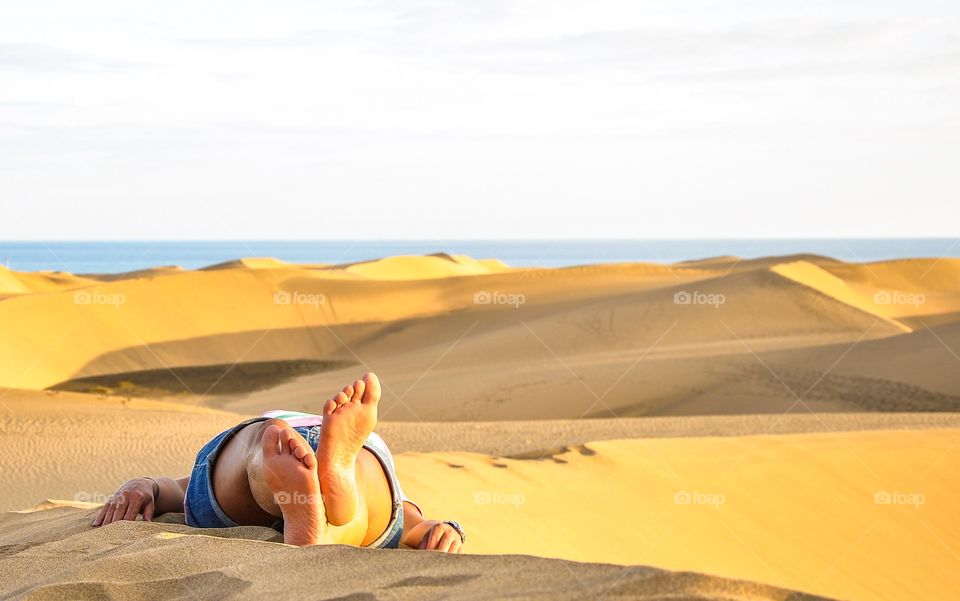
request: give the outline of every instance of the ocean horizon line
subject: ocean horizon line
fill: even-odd
[[[94,241],[66,240],[0,241],[0,264],[15,271],[56,271],[97,274],[126,273],[151,267],[176,265],[188,269],[196,269],[243,258],[272,257],[286,262],[335,264],[367,261],[395,255],[460,254],[478,258],[496,258],[513,267],[560,267],[604,263],[641,262],[668,264],[722,256],[734,256],[746,259],[801,254],[819,255],[850,262],[863,262],[907,258],[943,258],[960,254],[960,238],[841,238],[619,239],[558,239],[419,239],[397,240],[358,239],[328,240],[105,240]]]

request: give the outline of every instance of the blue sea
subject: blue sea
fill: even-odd
[[[344,263],[375,259],[383,256],[437,253],[465,254],[477,258],[498,258],[513,266],[533,266],[554,267],[613,262],[645,262],[668,263],[724,255],[734,255],[747,258],[798,253],[820,254],[847,261],[868,261],[912,257],[960,257],[960,238],[890,239],[860,239],[833,239],[615,240],[423,240],[265,241],[0,241],[0,262],[16,271],[66,271],[74,273],[122,273],[150,267],[174,265],[193,269],[243,257],[272,257],[294,263]]]

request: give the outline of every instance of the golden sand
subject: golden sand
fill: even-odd
[[[252,598],[282,581],[291,592],[305,586],[302,562],[347,561],[384,563],[377,585],[415,597],[473,591],[576,598],[612,591],[619,596],[780,599],[789,588],[837,598],[876,599],[943,598],[960,586],[954,570],[960,551],[956,474],[960,433],[955,413],[960,404],[960,261],[916,259],[855,265],[809,255],[748,260],[726,257],[671,265],[625,264],[553,269],[512,269],[497,261],[441,254],[340,265],[294,265],[267,258],[237,260],[197,271],[165,267],[112,276],[0,272],[0,507],[37,510],[0,517],[0,576],[4,593],[38,592],[53,598],[126,597],[133,583],[151,582],[155,594],[177,594],[188,588]],[[407,492],[433,516],[460,519],[470,531],[469,558],[423,559],[423,555],[335,549],[290,550],[261,528],[198,533],[175,524],[121,524],[91,532],[83,521],[122,480],[145,474],[185,475],[200,444],[244,417],[275,408],[317,411],[325,397],[369,368],[385,382],[381,430],[400,452],[397,463]],[[689,571],[712,576],[672,574],[625,565]],[[518,565],[535,576],[512,582]],[[612,565],[564,564],[559,559]]]
[[[955,475],[960,465],[960,429],[915,432],[857,432],[792,435],[599,441],[541,460],[513,460],[466,453],[407,454],[398,458],[408,495],[424,500],[426,512],[457,515],[471,532],[472,553],[515,553],[587,561],[648,565],[722,575],[847,599],[934,599],[960,587],[954,550],[960,548],[960,517],[955,504],[960,488]]]

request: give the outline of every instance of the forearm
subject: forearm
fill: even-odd
[[[177,479],[166,477],[154,477],[150,478],[155,484],[154,488],[155,496],[154,502],[156,515],[160,515],[166,513],[182,512],[186,489],[189,482],[189,476]]]
[[[407,547],[424,550],[433,550],[448,553],[460,553],[464,542],[462,531],[454,522],[447,522],[425,519],[416,506],[409,502],[404,502],[404,530],[401,540],[401,544]]]
[[[408,529],[404,528],[404,533],[401,539],[401,544],[408,547],[414,548],[418,548],[423,538],[430,532],[431,528],[440,523],[435,520],[426,520],[421,518],[419,522]]]
[[[438,522],[433,520],[426,520],[417,508],[410,503],[404,501],[404,531],[400,541],[402,545],[410,547],[417,548],[423,536]]]

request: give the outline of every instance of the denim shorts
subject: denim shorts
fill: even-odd
[[[197,455],[184,499],[184,512],[187,525],[200,528],[218,528],[240,526],[226,515],[214,496],[212,476],[213,470],[220,449],[245,426],[270,419],[266,417],[258,417],[243,422],[219,434],[204,445]],[[390,453],[380,438],[369,439],[364,446],[379,460],[386,476],[391,490],[392,502],[391,518],[384,532],[367,546],[377,548],[398,548],[403,532],[403,495]],[[319,441],[320,426],[293,428],[303,436],[316,452]],[[283,533],[283,522],[281,518],[272,527]]]

